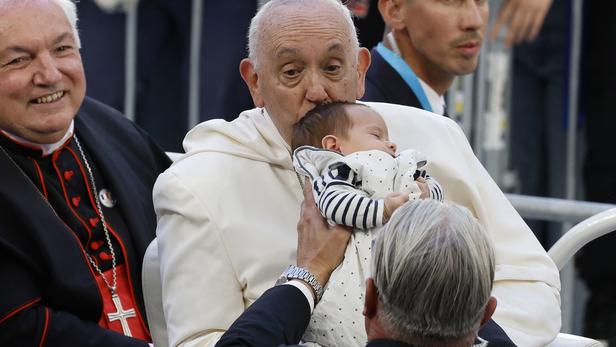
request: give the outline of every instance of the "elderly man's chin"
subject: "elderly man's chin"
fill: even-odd
[[[49,144],[54,143],[62,139],[78,111],[79,105],[75,105],[75,100],[65,97],[58,101],[46,104],[29,103],[24,121],[20,130],[21,134],[15,134],[32,142],[43,144]]]
[[[68,130],[76,112],[71,112],[67,111],[53,114],[40,115],[36,118],[34,123],[21,129],[15,134],[31,142],[42,144],[52,144],[61,140]]]

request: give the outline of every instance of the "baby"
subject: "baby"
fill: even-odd
[[[297,172],[310,178],[316,203],[322,214],[331,223],[343,224],[360,231],[354,233],[345,253],[344,261],[332,274],[320,302],[315,308],[308,327],[303,337],[303,342],[310,342],[323,346],[365,346],[367,339],[363,324],[362,310],[364,302],[364,284],[369,265],[371,245],[377,233],[397,208],[409,200],[428,198],[443,200],[443,193],[439,184],[426,173],[427,161],[422,153],[412,149],[403,151],[396,156],[396,145],[389,140],[387,127],[382,117],[366,105],[357,103],[333,103],[316,107],[295,125],[293,137],[293,163]]]

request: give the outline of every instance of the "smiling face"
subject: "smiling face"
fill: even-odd
[[[384,120],[381,116],[369,107],[362,105],[346,105],[345,109],[350,118],[352,124],[344,136],[337,136],[337,141],[338,151],[344,155],[348,155],[355,152],[373,150],[381,150],[395,157],[396,145],[389,140],[388,130]]]
[[[304,2],[282,5],[274,9],[261,29],[260,37],[261,43],[257,56],[259,65],[255,68],[251,61],[245,59],[240,66],[241,73],[249,88],[256,106],[266,108],[278,130],[286,141],[290,143],[294,124],[316,105],[333,101],[354,101],[363,95],[365,73],[369,64],[369,52],[365,49],[358,49],[351,39],[351,33],[343,15],[325,1],[315,1],[309,5]]]
[[[73,29],[61,8],[50,0],[27,0],[19,4],[6,5],[0,8],[0,128],[10,133],[36,143],[47,144],[59,141],[67,131],[85,96],[85,78],[81,59],[73,33]]]

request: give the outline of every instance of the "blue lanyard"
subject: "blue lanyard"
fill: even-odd
[[[411,89],[414,93],[419,101],[423,109],[432,113],[432,108],[416,75],[404,60],[386,47],[385,47],[382,42],[377,45],[376,50],[385,60],[401,77]]]

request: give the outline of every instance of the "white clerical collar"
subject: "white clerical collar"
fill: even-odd
[[[432,112],[440,115],[444,115],[444,110],[445,100],[443,95],[440,95],[432,88],[420,78],[418,77],[420,83],[429,102],[432,109]]]
[[[18,144],[39,150],[41,150],[44,157],[52,153],[66,143],[68,139],[72,137],[74,129],[74,121],[72,121],[67,131],[63,137],[58,141],[54,143],[50,144],[41,144],[35,143],[13,134],[7,132],[3,130],[0,130],[2,133]]]

